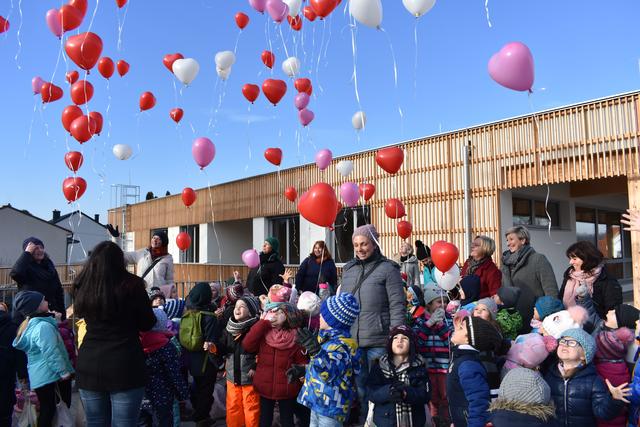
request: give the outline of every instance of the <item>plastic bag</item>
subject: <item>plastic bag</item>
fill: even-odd
[[[74,425],[73,415],[68,407],[61,397],[59,390],[56,385],[56,396],[57,400],[56,407],[56,412],[53,419],[52,423],[52,427],[73,427]]]
[[[18,417],[18,427],[37,427],[37,414],[35,404],[32,403],[30,399],[24,399],[24,405],[22,411]]]

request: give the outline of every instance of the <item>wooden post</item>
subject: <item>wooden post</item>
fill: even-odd
[[[632,269],[633,271],[633,290],[634,304],[636,307],[640,307],[640,232],[631,232]],[[640,175],[628,175],[628,189],[629,209],[640,209]]]

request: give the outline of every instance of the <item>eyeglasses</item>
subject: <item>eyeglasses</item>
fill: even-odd
[[[579,344],[576,340],[570,339],[566,339],[562,338],[557,342],[561,345],[568,346],[566,347],[574,348],[578,346]]]

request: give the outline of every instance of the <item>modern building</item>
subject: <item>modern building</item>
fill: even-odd
[[[57,210],[53,210],[52,218],[49,222],[66,228],[72,231],[67,249],[67,262],[73,264],[84,261],[93,247],[99,243],[110,238],[106,227],[99,222],[99,214],[95,214],[93,218],[80,211],[73,212],[63,215]]]
[[[494,238],[498,246],[496,262],[504,246],[504,232],[515,224],[525,224],[532,230],[532,246],[549,257],[559,282],[567,266],[566,247],[578,240],[591,240],[606,255],[609,267],[629,291],[635,279],[635,297],[640,299],[640,237],[623,231],[619,216],[629,207],[640,208],[640,171],[638,147],[640,132],[640,92],[633,92],[476,126],[405,142],[389,142],[405,151],[404,163],[398,174],[390,175],[375,164],[375,149],[336,158],[332,167],[320,172],[315,165],[305,165],[197,190],[198,202],[186,209],[179,195],[150,200],[110,210],[109,221],[128,231],[126,238],[135,249],[148,245],[153,229],[167,229],[170,241],[170,251],[184,276],[196,280],[217,276],[216,267],[205,268],[196,264],[224,265],[225,273],[241,263],[240,254],[249,247],[260,248],[265,237],[271,235],[279,237],[285,263],[295,265],[309,253],[315,240],[326,240],[338,264],[353,257],[350,239],[353,227],[368,222],[375,224],[380,232],[382,249],[388,256],[397,251],[401,241],[396,232],[397,220],[386,218],[384,211],[385,200],[393,197],[402,200],[414,229],[410,240],[421,239],[428,245],[438,240],[448,240],[460,248],[460,263],[468,256],[468,241],[472,236],[483,234]],[[294,186],[300,195],[316,182],[326,182],[337,189],[345,181],[374,184],[376,189],[374,197],[365,204],[338,212],[333,230],[312,225],[297,213],[296,205],[283,197],[284,188]],[[187,231],[193,239],[190,249],[181,253],[175,245],[175,238],[180,231]],[[343,159],[354,161],[355,169],[349,177],[343,178],[333,166]]]

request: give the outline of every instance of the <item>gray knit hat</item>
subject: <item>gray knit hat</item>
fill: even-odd
[[[377,242],[379,238],[379,234],[374,226],[370,224],[365,224],[355,229],[352,236],[352,239],[358,236],[363,236],[368,238],[373,244],[377,246]]]
[[[499,389],[498,396],[501,399],[510,400],[530,404],[548,404],[551,398],[549,386],[538,372],[527,368],[517,367],[509,371],[503,379]]]
[[[442,289],[438,287],[435,283],[431,282],[423,285],[423,291],[425,304],[429,304],[431,302],[436,299],[440,299],[444,294]]]
[[[485,306],[488,310],[490,313],[493,320],[495,320],[497,315],[498,309],[497,305],[493,299],[491,298],[486,297],[481,299],[477,301],[476,305],[481,304]]]

